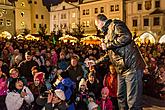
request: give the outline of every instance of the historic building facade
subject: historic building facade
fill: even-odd
[[[50,32],[54,31],[56,34],[60,29],[64,34],[67,31],[72,32],[75,27],[76,29],[78,24],[79,26],[79,18],[80,20],[79,12],[79,8],[78,3],[68,3],[64,1],[63,2],[55,6],[52,6],[50,10]]]
[[[0,0],[0,34],[5,31],[7,31],[11,34],[14,35],[15,33],[15,13],[13,3],[12,5],[9,1],[8,3],[8,0]]]
[[[163,0],[127,0],[126,3],[126,23],[132,32],[136,32],[139,36],[145,32],[147,32],[153,35],[157,41],[158,41],[160,37],[164,34],[165,34],[165,1]]]

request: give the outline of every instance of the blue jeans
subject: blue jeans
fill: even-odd
[[[143,83],[142,85],[143,70],[132,70],[128,69],[128,70],[121,74],[118,74],[118,90],[117,92],[118,102],[120,110],[142,110],[142,93],[143,85],[142,87]]]

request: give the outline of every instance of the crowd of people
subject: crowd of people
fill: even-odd
[[[54,45],[49,42],[45,41],[34,41],[20,40],[12,39],[10,42],[5,39],[0,42],[0,104],[1,110],[43,110],[41,109],[49,110],[53,110],[57,109],[62,110],[119,110],[118,106],[117,95],[117,74],[116,70],[111,62],[102,62],[97,65],[92,65],[94,64],[89,62],[95,61],[101,57],[106,53],[100,46],[76,44],[66,43],[58,43]],[[148,66],[144,69],[143,80],[144,94],[155,96],[158,98],[165,99],[165,44],[153,44],[147,43],[142,45],[141,43],[140,50]]]

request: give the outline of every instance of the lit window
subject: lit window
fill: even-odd
[[[2,12],[3,14],[7,14],[7,13],[6,9],[3,9]]]
[[[42,24],[39,24],[39,28],[43,27],[42,26]]]
[[[110,8],[111,12],[114,11],[114,5],[111,5]]]
[[[72,28],[75,28],[75,23],[72,23]]]
[[[25,7],[25,3],[23,2],[21,2],[21,6]]]
[[[25,26],[25,22],[21,22],[21,26],[24,27]]]
[[[6,20],[6,26],[11,26],[11,20]]]
[[[61,15],[61,19],[63,19],[64,18],[62,13]]]
[[[119,11],[119,5],[115,5],[115,11]]]
[[[89,9],[86,9],[86,15],[89,15]]]
[[[86,27],[89,27],[90,26],[90,22],[88,20],[86,23]]]
[[[83,27],[86,27],[86,22],[84,20],[82,24],[83,24]]]
[[[72,17],[75,18],[76,17],[76,13],[72,13]]]
[[[103,13],[104,13],[104,7],[101,7],[100,12]]]

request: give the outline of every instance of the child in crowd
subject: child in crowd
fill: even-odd
[[[103,84],[103,86],[108,88],[109,90],[109,97],[110,97],[113,104],[113,110],[119,110],[118,106],[117,95],[117,75],[115,67],[113,65],[109,65],[109,70],[108,75],[107,73],[104,77]]]
[[[34,99],[33,95],[28,87],[26,87],[22,80],[19,78],[14,79],[12,80],[10,85],[9,86],[9,94],[8,92],[6,98],[5,102],[8,110],[29,110],[31,104],[34,100]]]
[[[101,110],[113,110],[113,106],[111,101],[109,97],[109,89],[107,87],[103,87],[105,88],[102,88],[101,92],[102,98],[101,96],[101,100],[98,100],[97,103],[101,108]]]
[[[20,76],[19,71],[19,70],[15,68],[11,68],[9,72],[9,76],[10,76],[8,79],[8,87],[14,78],[15,79],[20,78],[23,82],[26,86],[27,85],[27,81],[25,77],[24,76]]]
[[[78,91],[76,95],[76,110],[88,110],[87,104],[88,98],[88,91],[86,82],[84,78],[83,77],[79,83],[79,87]]]

